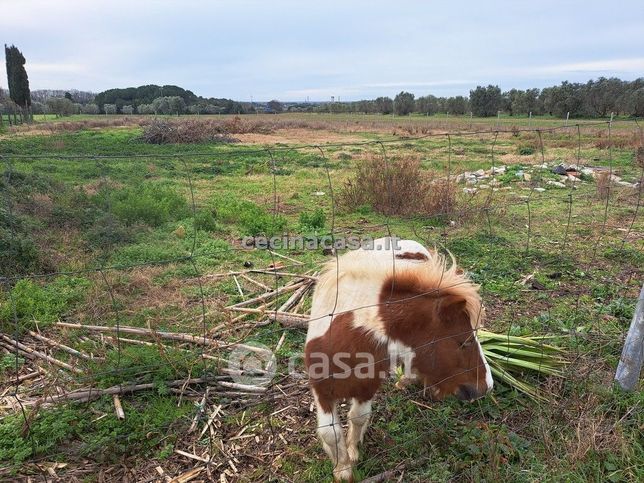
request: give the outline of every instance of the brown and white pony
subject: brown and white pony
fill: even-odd
[[[317,409],[317,431],[323,446],[334,465],[334,479],[352,481],[352,468],[359,456],[358,444],[362,442],[370,417],[372,400],[379,387],[401,360],[407,378],[419,378],[431,398],[438,401],[451,394],[463,400],[471,400],[481,397],[491,390],[493,383],[491,373],[476,337],[476,331],[482,320],[482,305],[477,286],[452,262],[449,267],[444,256],[429,251],[415,241],[384,238],[374,241],[374,250],[361,249],[349,252],[328,263],[318,283],[314,294],[305,350],[305,360]],[[352,401],[348,416],[348,431],[345,439],[337,411],[337,402],[347,399]]]

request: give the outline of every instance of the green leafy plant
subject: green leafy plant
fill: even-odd
[[[534,384],[522,378],[525,373],[563,377],[563,368],[566,362],[562,354],[562,349],[543,343],[543,337],[523,337],[494,333],[484,330],[478,330],[478,338],[493,375],[500,380],[519,391],[524,393],[533,399],[542,400],[547,399]]]

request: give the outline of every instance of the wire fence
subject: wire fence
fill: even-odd
[[[106,214],[115,218],[112,193],[121,190],[119,164],[129,161],[131,170],[172,162],[171,175],[185,186],[191,222],[185,235],[184,253],[160,257],[121,262],[113,256],[118,250],[113,225],[104,226],[108,243],[68,269],[20,271],[7,269],[1,278],[10,320],[4,320],[0,349],[14,356],[14,367],[6,372],[4,399],[8,408],[22,415],[27,436],[31,437],[30,427],[40,407],[66,403],[84,403],[88,415],[95,398],[112,396],[119,407],[119,396],[160,389],[197,403],[174,446],[184,462],[196,465],[192,470],[222,481],[256,478],[258,465],[266,469],[259,480],[299,480],[278,466],[290,444],[282,429],[297,420],[284,419],[292,407],[313,407],[302,364],[286,367],[285,340],[294,352],[310,319],[304,314],[323,256],[307,256],[297,249],[248,250],[234,234],[226,233],[227,241],[213,248],[196,221],[207,199],[229,175],[208,174],[221,163],[252,159],[253,166],[265,167],[270,190],[258,194],[275,227],[291,208],[283,199],[294,190],[289,179],[300,155],[315,158],[319,184],[327,191],[318,197],[331,222],[328,230],[315,236],[329,236],[332,243],[350,234],[414,238],[441,251],[458,252],[463,243],[482,234],[486,246],[507,243],[503,236],[514,235],[511,258],[527,276],[510,287],[515,300],[499,299],[495,276],[477,274],[476,261],[468,268],[481,283],[485,301],[496,299],[490,311],[493,329],[508,334],[507,354],[512,354],[511,335],[524,333],[522,304],[539,303],[539,333],[565,338],[570,371],[580,371],[577,361],[586,357],[584,345],[573,341],[592,338],[601,346],[617,344],[596,321],[584,328],[553,323],[558,296],[571,301],[569,317],[573,324],[587,316],[582,302],[599,280],[610,292],[611,285],[624,286],[624,278],[640,277],[642,272],[628,261],[643,251],[640,215],[644,164],[624,160],[622,154],[639,146],[621,145],[619,165],[615,166],[615,126],[611,120],[542,128],[488,129],[431,133],[403,138],[263,148],[223,148],[214,152],[101,154],[19,153],[3,154],[3,204],[11,256],[20,257],[19,215],[26,205],[16,185],[22,180],[37,176],[45,163],[60,162],[98,183],[104,194]],[[432,214],[430,218],[407,219],[393,215],[393,209],[378,217],[379,224],[356,229],[354,218],[339,219],[338,197],[351,164],[332,156],[347,150],[384,161],[387,192],[381,194],[392,206],[400,192],[392,184],[390,170],[400,156],[416,149],[434,160],[429,163],[458,193],[458,204]],[[38,321],[23,321],[15,288],[22,280],[43,283],[70,276],[87,277],[91,283],[89,324],[76,320],[72,312],[40,332]],[[146,300],[146,292],[134,293],[121,277],[135,277],[140,270],[170,266],[179,288],[189,289],[188,302],[177,298],[178,310],[154,313],[157,304],[173,295],[167,292]],[[377,468],[384,454],[400,454],[413,449],[420,435],[384,448],[372,441],[358,467]],[[506,174],[514,160],[499,145],[525,138],[535,143],[535,154],[514,174]],[[563,290],[549,289],[535,279],[535,274],[555,270],[552,277],[561,278],[559,267],[572,261],[575,274]],[[441,284],[430,291],[373,305],[351,308],[350,313],[385,304],[401,304],[454,287]],[[261,365],[233,367],[228,362],[235,351],[258,358]],[[241,415],[240,432],[226,438],[222,415]],[[548,176],[559,162],[574,165],[574,174],[555,181]],[[132,359],[132,347],[155,347],[158,360]],[[619,134],[642,143],[642,130],[636,122]],[[591,164],[598,181],[581,181],[574,176]],[[428,387],[405,391],[404,398],[418,404]],[[619,273],[592,275],[621,257]],[[244,428],[254,427],[256,446],[243,446]],[[177,379],[160,381],[154,374],[170,365]],[[312,413],[304,416],[306,438],[315,435]],[[599,148],[585,146],[600,131],[608,141]],[[551,380],[545,392],[556,398],[562,384]],[[481,402],[465,410],[466,414],[484,417]],[[338,309],[338,280],[331,319],[348,312]],[[596,314],[608,313],[608,300],[600,300]],[[393,473],[413,468],[414,463],[403,460]],[[599,194],[595,187],[603,175],[607,189]],[[411,349],[415,351],[440,343],[439,338]],[[615,176],[616,170],[629,172],[632,182]],[[481,177],[471,175],[479,166],[490,166]],[[338,271],[340,252],[331,250]],[[330,428],[340,429],[335,413]],[[503,324],[494,325],[494,315],[503,319]],[[391,259],[395,279],[396,257]],[[160,478],[152,473],[145,482]]]

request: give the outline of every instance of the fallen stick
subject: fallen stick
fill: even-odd
[[[286,327],[295,328],[308,328],[309,318],[310,317],[290,312],[277,313],[268,311],[266,313],[270,320],[276,321]]]
[[[113,399],[116,415],[118,420],[124,420],[125,418],[125,414],[119,397],[118,394],[114,394]]]
[[[221,411],[222,405],[218,405],[213,411],[212,413],[206,422],[197,440],[201,439],[205,433],[211,426],[214,420],[214,419],[219,413]]]
[[[41,335],[31,330],[27,332],[33,337],[45,343],[58,348],[68,353],[80,358],[87,360],[92,360],[92,357],[89,355],[65,345]]]
[[[184,451],[178,449],[174,452],[185,457],[199,461],[207,463],[210,463],[210,460],[202,457],[200,457],[194,454],[188,453]]]
[[[318,280],[318,277],[313,276],[294,273],[286,272],[282,272],[270,270],[263,270],[258,269],[254,270],[250,270],[249,273],[260,273],[281,276],[285,276],[306,279],[316,281]]]
[[[105,395],[122,395],[156,388],[158,383],[142,383],[144,384],[121,385],[114,386],[104,389],[86,389],[55,396],[46,396],[40,400],[29,403],[36,404],[44,402],[49,403],[54,403],[64,401],[70,401],[87,402]],[[168,381],[164,384],[169,387],[181,387],[185,385],[189,385],[209,383],[214,383],[223,387],[231,387],[227,385],[235,383],[225,383],[226,385],[214,378],[191,378],[193,379]],[[267,389],[256,386],[240,385],[235,385],[235,388],[244,387],[247,394],[254,394],[265,391]]]
[[[49,362],[53,364],[68,370],[77,374],[83,374],[83,371],[44,353],[42,353],[23,344],[3,334],[0,334],[0,338],[1,338],[5,341],[12,346],[12,349],[18,348],[22,351]]]
[[[298,303],[303,296],[310,290],[313,285],[313,282],[308,282],[295,292],[291,296],[291,297],[278,308],[278,312],[286,312]]]
[[[194,417],[191,425],[188,430],[188,434],[195,430],[199,419],[203,413],[205,409],[206,401],[209,394],[209,389],[211,388],[207,388],[198,406],[198,409]]]
[[[232,276],[241,297],[244,297],[245,295],[237,278],[234,274],[233,276]]]
[[[262,288],[267,291],[271,290],[271,288],[264,284],[251,278],[243,273],[240,273],[239,276],[244,279]]]
[[[245,391],[243,392],[258,394],[266,392],[266,387],[257,386],[228,382],[223,381],[219,381],[216,383],[220,386],[227,388],[236,389],[240,391]]]
[[[286,256],[278,253],[274,251],[270,250],[269,249],[269,253],[271,253],[271,254],[279,257],[292,262],[298,265],[303,265],[303,262],[301,262],[292,258]]]
[[[114,326],[98,326],[60,322],[56,322],[57,326],[84,330],[104,332],[119,332],[147,336],[192,343],[202,345],[210,345],[221,349],[232,348],[238,348],[259,353],[268,353],[268,350],[244,344],[233,343],[229,344],[202,336],[196,336],[188,334],[166,332],[125,326],[121,326],[118,328]]]
[[[226,309],[230,309],[234,307],[244,307],[255,303],[264,302],[267,300],[278,297],[278,296],[298,289],[309,282],[303,281],[280,287],[278,287],[261,295],[236,304],[231,305],[226,307]]]

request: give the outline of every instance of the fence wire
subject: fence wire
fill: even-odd
[[[292,258],[297,250],[283,250],[291,257],[270,249],[267,253],[271,266],[208,274],[199,264],[200,259],[249,253],[248,248],[232,245],[213,250],[199,251],[200,231],[196,222],[201,203],[196,185],[197,161],[211,158],[236,160],[239,156],[256,155],[268,166],[271,183],[270,195],[264,207],[272,216],[273,227],[277,226],[284,194],[280,189],[281,169],[289,166],[285,156],[291,153],[320,153],[329,203],[323,208],[331,215],[330,230],[323,233],[331,237],[333,247],[344,230],[338,231],[336,216],[338,187],[328,154],[330,150],[347,148],[364,149],[373,147],[383,161],[387,192],[382,194],[390,206],[377,233],[391,237],[397,236],[396,226],[406,223],[425,244],[446,251],[452,246],[451,223],[442,223],[440,234],[432,236],[424,222],[393,220],[396,193],[392,184],[391,166],[398,151],[407,143],[420,143],[431,138],[445,139],[447,151],[446,177],[448,185],[459,186],[454,173],[467,170],[467,160],[455,161],[455,150],[462,138],[477,137],[491,141],[486,159],[491,165],[491,180],[498,181],[498,144],[505,135],[534,135],[538,141],[538,156],[543,166],[547,163],[545,135],[563,134],[576,143],[575,165],[582,164],[582,128],[605,129],[608,137],[605,160],[608,164],[608,186],[605,200],[598,200],[595,193],[576,194],[574,181],[564,196],[552,196],[552,189],[537,197],[538,179],[530,179],[527,193],[512,201],[501,199],[501,192],[491,185],[485,196],[479,189],[460,206],[433,213],[434,217],[469,220],[478,227],[479,220],[486,226],[489,243],[495,243],[495,225],[505,221],[525,238],[524,256],[528,270],[556,266],[560,259],[541,260],[542,255],[551,253],[551,242],[536,230],[534,210],[542,200],[556,200],[563,208],[558,222],[563,222],[559,242],[564,252],[570,247],[575,236],[573,225],[576,209],[601,206],[601,219],[594,221],[584,241],[591,255],[583,264],[585,274],[592,273],[602,249],[615,249],[623,252],[627,247],[637,251],[643,250],[635,243],[629,244],[640,212],[644,166],[641,171],[635,202],[633,196],[620,198],[610,187],[614,171],[613,123],[602,121],[549,128],[494,129],[426,134],[419,136],[371,141],[306,145],[257,149],[227,149],[215,152],[133,154],[2,154],[4,205],[12,246],[16,247],[17,191],[12,188],[16,173],[28,177],[30,172],[22,165],[41,160],[59,160],[97,163],[102,187],[109,191],[105,196],[107,216],[111,219],[115,217],[110,194],[115,184],[111,177],[110,162],[126,160],[136,163],[175,158],[180,163],[189,194],[189,209],[192,222],[188,254],[157,260],[144,260],[131,263],[108,263],[113,252],[114,224],[108,224],[108,244],[102,247],[97,259],[78,269],[2,274],[0,281],[9,300],[13,333],[0,341],[0,347],[15,357],[10,395],[22,417],[35,454],[35,443],[31,437],[30,424],[40,406],[67,399],[82,390],[87,392],[86,411],[90,410],[94,394],[103,394],[105,378],[117,379],[115,394],[127,395],[153,372],[166,366],[181,363],[187,368],[183,379],[168,384],[168,388],[177,390],[179,401],[191,391],[191,398],[200,400],[194,419],[200,428],[210,417],[205,409],[226,406],[226,411],[244,414],[260,409],[253,417],[253,423],[262,423],[268,443],[262,456],[246,454],[246,459],[260,461],[267,466],[269,480],[280,480],[285,478],[276,465],[282,456],[281,434],[275,426],[275,414],[283,410],[283,399],[297,405],[309,400],[307,392],[286,393],[284,381],[299,390],[304,388],[305,381],[287,372],[276,372],[257,399],[257,394],[233,391],[245,389],[239,384],[228,385],[229,390],[219,392],[232,373],[222,371],[230,351],[241,346],[248,349],[260,334],[263,341],[282,334],[278,347],[290,333],[303,333],[300,326],[280,325],[280,297],[274,297],[274,309],[267,305],[257,312],[232,312],[235,316],[228,316],[219,301],[231,299],[231,295],[220,285],[231,277],[256,275],[266,277],[254,282],[271,288],[271,292],[288,294],[289,285],[280,270],[289,269],[295,277],[306,276],[319,268],[318,261],[300,261]],[[65,276],[88,276],[98,275],[108,299],[97,302],[110,304],[94,318],[113,328],[114,337],[90,337],[86,342],[107,353],[112,346],[116,356],[115,367],[105,370],[95,367],[91,370],[73,357],[67,359],[76,363],[56,366],[55,358],[42,349],[37,356],[24,343],[31,340],[26,334],[18,314],[13,288],[22,281],[46,281]],[[123,366],[123,351],[126,344],[147,343],[139,339],[127,340],[128,329],[123,322],[131,319],[119,279],[120,274],[134,274],[137,269],[183,264],[190,276],[183,281],[196,284],[196,309],[190,311],[194,316],[183,321],[195,321],[191,335],[194,339],[181,341],[174,347],[160,336],[160,331],[148,324],[149,332],[133,334],[153,336],[152,346],[159,350],[159,361]],[[338,311],[340,266],[338,249],[331,252],[337,272],[335,298],[331,313],[323,316],[334,318],[345,313],[390,304],[401,304],[454,287],[447,284],[413,296],[393,300],[396,276],[396,257],[392,249],[392,280],[390,296],[386,302],[355,307],[348,311]],[[214,480],[218,474],[235,479],[238,475],[235,463],[230,474],[231,452],[218,445],[212,432],[206,435],[209,456],[197,461]],[[24,357],[35,370],[49,378],[35,400],[27,400],[20,388],[25,380],[19,362]],[[363,467],[380,461],[383,455],[412,447],[419,436],[368,454],[358,463]],[[551,313],[555,300],[546,297],[540,310],[548,315],[541,323],[541,333],[562,336],[561,328],[553,327]],[[509,303],[510,321],[506,329],[508,358],[512,353],[510,337],[522,328],[513,322],[521,319],[519,303]],[[218,328],[223,316],[225,326],[231,322],[248,324],[246,333],[219,338],[214,328]],[[590,290],[584,286],[566,291],[576,297],[574,320],[582,315],[581,300]],[[614,226],[609,224],[611,209],[632,210],[632,216]],[[606,241],[608,228],[624,229],[623,239]],[[407,391],[404,396],[409,400],[425,394],[426,388],[416,391]],[[186,432],[177,439],[195,447],[190,431]],[[441,342],[440,338],[412,348],[416,350]],[[242,299],[247,297],[237,279],[233,278]],[[575,329],[564,335],[572,337],[585,337]],[[337,424],[349,420],[335,421],[335,411],[330,425],[336,432]],[[184,346],[199,340],[197,351]],[[164,325],[171,326],[177,318],[169,316]],[[598,314],[606,309],[606,301],[602,299]],[[314,434],[318,424],[304,428]],[[214,289],[206,284],[210,279],[216,283]],[[244,317],[254,317],[258,320],[243,322]],[[473,407],[483,413],[480,401]],[[48,352],[53,355],[60,347],[56,346]],[[24,169],[23,173],[16,169],[17,162]],[[172,357],[164,352],[171,349],[175,352]],[[643,133],[638,125],[641,147]],[[605,280],[606,289],[610,290],[610,280]],[[448,337],[460,337],[467,334],[456,334]],[[336,441],[340,441],[341,435],[336,433]],[[272,312],[272,321],[265,318]],[[269,276],[273,282],[263,282]],[[195,389],[192,380],[199,381]],[[204,431],[211,427],[207,422]],[[601,339],[601,329],[596,334]]]

